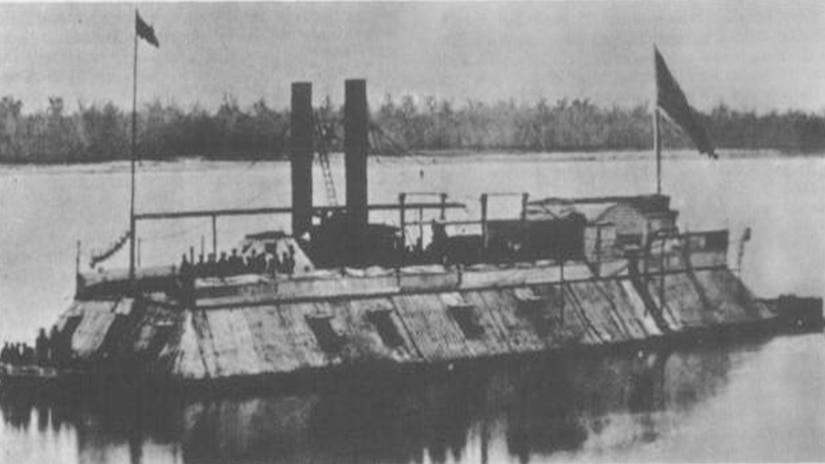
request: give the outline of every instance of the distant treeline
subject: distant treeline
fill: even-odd
[[[406,95],[398,101],[388,96],[372,112],[373,123],[386,135],[373,140],[392,140],[395,147],[387,153],[399,153],[398,146],[408,150],[483,150],[546,151],[644,150],[652,147],[651,107],[647,106],[602,108],[586,100],[560,100],[554,103],[543,100],[533,104],[506,102],[488,104],[470,100],[460,105],[434,98],[417,99]],[[137,152],[142,159],[170,159],[184,157],[200,157],[208,159],[282,159],[287,157],[289,114],[287,110],[273,110],[262,100],[242,109],[233,98],[227,98],[215,112],[195,106],[186,111],[173,104],[151,103],[140,108],[137,120]],[[8,96],[0,99],[0,162],[33,163],[95,162],[130,158],[131,113],[111,104],[80,105],[76,111],[68,114],[62,98],[50,98],[46,109],[24,114],[22,102]],[[736,111],[719,104],[710,114],[700,115],[718,148],[773,149],[796,152],[825,151],[825,118],[821,115],[792,111],[764,114]],[[341,126],[342,109],[333,107],[328,98],[318,111],[326,126],[333,129],[336,136],[327,138],[338,151],[343,137]],[[688,148],[691,143],[679,129],[665,122],[662,127],[664,146],[671,148]]]

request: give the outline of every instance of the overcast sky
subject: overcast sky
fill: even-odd
[[[372,106],[376,108],[385,94],[435,95],[461,104],[466,98],[494,101],[511,98],[518,102],[586,96],[600,105],[650,103],[653,93],[653,43],[657,44],[694,107],[704,111],[722,101],[737,109],[765,111],[790,108],[825,111],[825,1],[794,1],[673,1],[464,3],[152,3],[138,6],[142,16],[155,27],[160,49],[140,43],[139,100],[174,101],[187,108],[196,102],[213,109],[230,93],[244,106],[262,97],[274,108],[287,107],[290,81],[312,80],[316,102],[327,94],[340,104],[345,78],[366,77]],[[132,101],[133,4],[62,4],[40,5],[0,4],[0,95],[15,95],[28,110],[45,107],[49,95],[63,96],[72,110],[78,100],[86,103],[112,101],[127,109]]]

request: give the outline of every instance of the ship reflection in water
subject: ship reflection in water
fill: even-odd
[[[825,450],[818,439],[823,430],[822,398],[825,385],[822,367],[825,339],[819,334],[724,346],[700,346],[672,351],[655,351],[510,362],[425,373],[338,380],[285,393],[226,394],[184,399],[101,397],[79,401],[44,400],[6,394],[3,398],[0,455],[8,462],[254,462],[493,462],[534,462],[582,460],[755,460],[779,446],[780,458],[813,460]],[[793,393],[781,399],[770,395],[775,391]],[[778,446],[770,440],[786,440]]]

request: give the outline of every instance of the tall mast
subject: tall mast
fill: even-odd
[[[656,160],[656,191],[657,195],[662,195],[662,181],[661,183],[662,169],[661,144],[660,127],[660,117],[658,105],[655,105],[653,111],[653,141]]]
[[[657,59],[659,58],[657,49],[654,43],[653,49],[654,53],[654,65],[653,112],[652,116],[653,120],[653,138],[654,152],[656,163],[656,194],[661,196],[662,190],[662,185],[661,180],[662,170],[661,147],[660,121],[659,102],[659,72]]]
[[[133,95],[131,137],[131,184],[130,207],[130,220],[129,239],[130,245],[129,268],[129,275],[130,285],[134,291],[135,285],[135,271],[136,223],[135,219],[136,169],[136,106],[137,84],[138,46],[138,37],[137,30],[135,27],[134,41],[133,80]],[[138,13],[135,9],[135,20],[137,23]]]

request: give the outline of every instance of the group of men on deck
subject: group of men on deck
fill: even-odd
[[[190,275],[196,277],[218,277],[222,278],[234,275],[247,274],[293,274],[296,264],[294,247],[289,244],[287,252],[282,253],[280,260],[276,250],[269,250],[265,253],[258,253],[253,247],[248,256],[239,255],[237,249],[232,250],[230,255],[222,251],[218,260],[214,253],[209,254],[207,260],[204,260],[204,254],[199,255],[197,263],[191,263],[187,255],[183,253],[179,271],[183,275]]]
[[[5,342],[3,347],[0,351],[0,364],[5,364],[15,366],[52,366],[59,365],[65,358],[65,354],[69,352],[62,340],[56,326],[53,326],[49,335],[47,335],[45,329],[41,328],[33,348],[26,343],[15,343]]]

